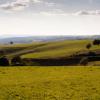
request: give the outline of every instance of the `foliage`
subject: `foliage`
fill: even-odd
[[[88,49],[90,49],[92,45],[89,43],[86,45],[87,50]]]
[[[100,45],[100,40],[97,39],[93,41],[93,45]]]
[[[10,44],[14,44],[14,42],[12,41],[10,41]]]
[[[9,60],[4,56],[5,57],[1,57],[0,60],[0,66],[9,66]]]

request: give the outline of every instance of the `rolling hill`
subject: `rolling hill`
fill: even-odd
[[[99,50],[100,52],[100,46],[96,46],[92,45],[93,46],[89,49],[86,48],[86,45],[90,43],[92,44],[93,41],[91,40],[86,40],[88,39],[84,40],[63,40],[57,41],[41,42],[35,42],[28,44],[14,44],[4,45],[0,45],[1,49],[0,50],[0,54],[1,56],[5,55],[8,59],[12,59],[12,58],[17,56],[21,56],[21,57],[25,62],[25,63],[30,61],[32,64],[34,61],[40,63],[44,62],[48,62],[47,65],[51,63],[49,62],[52,62],[52,65],[56,63],[59,63],[55,65],[65,65],[65,64],[62,63],[67,63],[67,65],[70,65],[66,62],[68,61],[71,65],[71,62],[73,62],[72,64],[76,65],[75,62],[80,63],[80,60],[84,58],[85,56],[82,57],[80,56],[78,58],[75,56],[79,55],[85,55],[89,56],[88,55],[89,52],[93,52],[97,55],[99,55],[100,54]],[[95,53],[99,52],[98,53],[98,54]],[[70,57],[71,59],[68,58]],[[98,57],[97,59],[99,59]],[[32,65],[34,65],[33,63]],[[60,63],[61,61],[61,64]]]

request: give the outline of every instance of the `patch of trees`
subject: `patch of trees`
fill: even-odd
[[[95,39],[95,41],[94,39],[91,45],[91,43],[88,43],[86,46],[87,49],[90,49],[92,46],[92,44],[95,45],[100,45],[100,40],[99,39]]]
[[[100,40],[98,39],[96,39],[93,41],[93,45],[100,45]]]

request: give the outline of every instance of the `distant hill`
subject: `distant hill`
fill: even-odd
[[[26,43],[37,42],[41,42],[54,41],[67,40],[76,40],[89,39],[100,39],[100,35],[95,35],[93,36],[36,36],[22,37],[18,37],[4,38],[0,39],[0,43],[10,43],[12,41],[15,43]]]

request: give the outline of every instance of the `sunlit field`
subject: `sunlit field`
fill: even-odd
[[[100,0],[0,0],[0,100],[100,100]]]
[[[31,67],[27,66],[29,67],[1,67],[0,70],[0,100],[100,100],[100,67],[88,67],[84,66],[76,67],[65,67],[67,66],[59,67],[54,67],[56,66],[50,67],[42,67],[34,66],[36,67]]]
[[[96,65],[100,65],[100,61],[98,60],[99,61],[88,62],[88,66],[79,66],[81,65],[75,66],[49,66],[46,65],[45,67],[40,65],[39,66],[35,66],[34,64],[38,62],[33,62],[32,66],[26,65],[28,66],[16,66],[12,65],[6,66],[1,66],[0,69],[0,100],[100,100],[100,67]],[[40,42],[28,44],[24,44],[0,45],[0,54],[1,58],[4,54],[10,61],[12,57],[19,56],[23,59],[40,59],[40,60],[44,58],[50,60],[49,58],[53,58],[53,59],[71,56],[72,55],[73,56],[80,52],[84,54],[89,52],[93,52],[97,53],[100,48],[100,47],[99,45],[95,45],[92,44],[92,40],[76,40],[70,41],[72,40],[68,40],[64,41],[46,42]],[[87,49],[86,46],[90,42],[92,45],[90,49]],[[27,65],[31,62],[26,62]],[[61,63],[59,62],[58,61],[58,65]],[[49,62],[52,63],[54,62]]]

